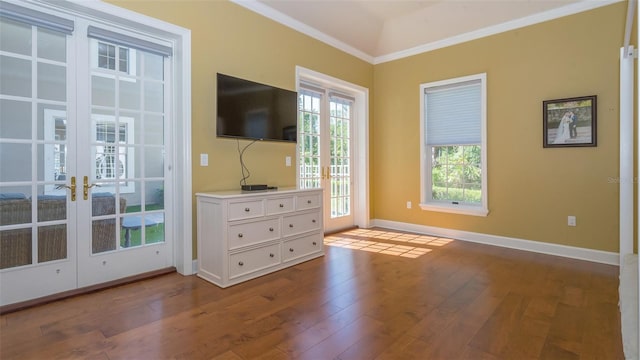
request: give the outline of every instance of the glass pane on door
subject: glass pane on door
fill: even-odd
[[[0,49],[2,53],[0,60],[0,166],[0,247],[0,269],[39,264],[68,258],[68,223],[67,158],[68,154],[67,119],[67,82],[66,35],[0,17]]]
[[[321,156],[320,152],[321,148],[320,139],[321,117],[321,95],[315,93],[302,90],[299,95],[299,129],[298,140],[299,162],[299,186],[301,189],[310,188],[318,188],[322,186],[321,181]]]
[[[329,150],[330,162],[330,175],[331,183],[330,188],[331,214],[331,218],[336,218],[351,215],[351,132],[352,102],[350,101],[338,98],[331,98],[329,103],[330,111],[329,128],[330,126],[330,146]]]
[[[92,171],[88,186],[92,186],[93,253],[126,249],[165,242],[164,226],[165,222],[164,189],[165,181],[164,100],[165,85],[163,73],[165,59],[161,56],[91,38],[92,59],[91,76],[91,135]]]

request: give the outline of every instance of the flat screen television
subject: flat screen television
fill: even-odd
[[[235,138],[296,142],[297,136],[297,92],[275,87],[218,73],[217,78],[217,136]]]

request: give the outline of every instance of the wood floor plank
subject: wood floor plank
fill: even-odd
[[[302,359],[334,359],[339,358],[339,355],[363,338],[370,334],[377,332],[381,328],[382,323],[366,316],[362,316],[309,349],[303,352],[295,358]]]
[[[618,304],[618,267],[503,248],[381,229],[355,229],[327,237],[325,256],[223,290],[197,277],[169,274],[59,301],[0,316],[0,359],[187,359],[191,360],[288,359],[403,359],[607,359],[623,359]]]
[[[294,358],[298,357],[304,352],[310,349],[354,322],[358,319],[363,316],[363,311],[360,307],[360,304],[354,304],[353,306],[341,310],[317,323],[311,327],[289,337],[278,344],[277,347]]]
[[[407,330],[417,323],[418,319],[410,313],[401,313],[393,318],[390,318],[383,322],[379,330],[366,335],[352,345],[338,356],[341,360],[355,359],[353,360],[366,359],[373,359],[380,355],[400,338],[406,335]]]

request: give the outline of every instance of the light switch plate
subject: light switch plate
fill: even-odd
[[[204,153],[200,154],[200,166],[208,166],[208,155],[209,154]]]

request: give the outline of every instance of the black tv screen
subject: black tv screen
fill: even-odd
[[[296,142],[297,136],[297,92],[291,91],[218,73],[217,78],[217,137],[225,137]]]

